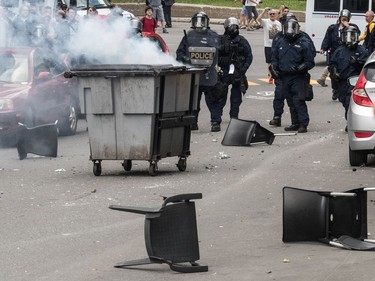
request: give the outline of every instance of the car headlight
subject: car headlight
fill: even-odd
[[[10,99],[0,99],[0,111],[5,111],[12,110],[14,109],[14,105],[12,100]]]

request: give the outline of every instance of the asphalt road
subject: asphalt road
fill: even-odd
[[[155,178],[148,175],[148,161],[134,161],[132,171],[124,172],[120,161],[102,161],[102,176],[93,176],[86,122],[81,120],[76,136],[59,138],[58,158],[47,158],[30,155],[20,162],[15,148],[0,148],[0,254],[1,281],[39,281],[160,280],[252,280],[260,281],[277,280],[321,281],[374,280],[374,253],[343,250],[318,243],[282,243],[282,187],[289,186],[315,190],[344,191],[352,188],[373,186],[375,161],[371,158],[368,166],[354,169],[348,163],[348,145],[343,106],[331,100],[330,89],[314,85],[315,99],[308,103],[311,121],[308,133],[291,136],[277,136],[272,145],[259,144],[248,147],[230,147],[220,145],[230,118],[227,105],[221,132],[211,133],[207,107],[203,102],[199,123],[200,131],[191,133],[191,155],[187,161],[187,170],[180,173],[176,167],[177,157],[164,158],[159,163],[159,173]],[[118,262],[146,257],[143,234],[144,216],[112,211],[107,206],[114,204],[133,206],[160,207],[162,194],[201,192],[204,198],[196,202],[201,261],[210,267],[207,273],[181,274],[171,271],[167,265],[153,265],[124,269],[112,268]],[[253,48],[254,61],[247,74],[251,84],[240,108],[240,119],[254,120],[276,133],[283,133],[283,128],[270,128],[267,123],[272,117],[272,97],[273,85],[268,84],[263,52],[262,30],[251,32],[241,30]],[[163,35],[173,54],[183,34],[182,29],[189,29],[188,23],[175,23],[170,33]],[[373,229],[375,214],[374,195],[369,194],[368,207],[369,232]],[[313,78],[318,79],[324,65],[324,57],[316,56],[317,65],[311,72]],[[289,109],[285,107],[282,125],[290,125]],[[222,32],[222,26],[212,24],[212,29]]]

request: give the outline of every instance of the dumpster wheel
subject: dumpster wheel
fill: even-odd
[[[130,160],[124,160],[122,164],[123,167],[125,171],[131,171],[132,167],[132,161]]]
[[[100,176],[102,171],[101,162],[102,161],[96,161],[98,160],[94,161],[93,162],[93,172],[95,176]]]
[[[149,175],[154,176],[156,176],[158,171],[157,161],[156,163],[156,161],[152,161],[150,162],[149,171]]]
[[[178,163],[177,162],[177,166],[179,170],[180,171],[184,171],[186,170],[187,162],[187,158],[185,157],[180,157]]]

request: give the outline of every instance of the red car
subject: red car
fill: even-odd
[[[79,103],[76,79],[64,79],[64,73],[68,68],[62,58],[58,58],[49,51],[36,48],[24,48],[20,49],[0,49],[0,143],[6,143],[15,144],[15,133],[19,122],[31,127],[38,125],[49,123],[53,123],[58,120],[59,135],[72,135],[76,133],[79,110]]]
[[[164,40],[159,34],[151,32],[142,32],[142,36],[149,39],[154,42],[156,42],[159,48],[165,53],[169,53],[169,50],[167,45]]]

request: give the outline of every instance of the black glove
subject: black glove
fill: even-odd
[[[303,63],[298,66],[297,67],[297,71],[300,72],[306,72],[307,70],[307,66]]]
[[[358,61],[356,57],[355,56],[351,56],[349,60],[349,63],[352,65],[358,64]]]
[[[341,78],[341,77],[340,73],[338,73],[336,68],[333,68],[332,75],[332,79],[336,80],[340,80]]]
[[[298,72],[297,67],[296,66],[292,66],[288,69],[287,73],[294,73]]]
[[[280,74],[271,64],[269,67],[269,71],[270,73],[272,78],[274,79],[278,79],[280,78]]]
[[[191,63],[191,61],[189,56],[183,56],[182,59],[183,62],[189,64]]]

